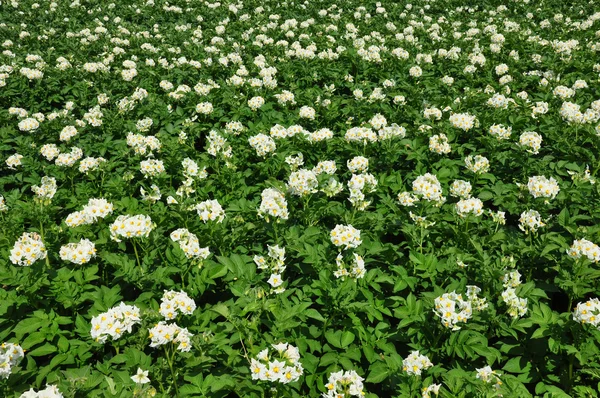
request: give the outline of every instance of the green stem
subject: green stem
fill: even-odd
[[[43,241],[45,245],[45,236],[44,232],[43,223],[40,217],[40,232],[42,240]],[[47,250],[46,252],[45,262],[47,269],[50,269],[49,255]]]
[[[136,243],[134,239],[133,238],[132,242],[134,249],[134,251],[136,258],[137,263],[143,275],[144,271],[141,264],[139,257]]]
[[[169,351],[167,347],[165,345],[165,352],[167,359],[168,364],[171,374],[173,381],[173,385],[175,389],[175,393],[176,397],[179,397],[178,386],[175,373],[173,367],[173,363],[176,352],[174,346],[172,355],[169,355]]]

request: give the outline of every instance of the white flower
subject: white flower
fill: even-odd
[[[151,382],[148,376],[149,371],[145,371],[138,367],[137,374],[131,377],[131,378],[134,382],[138,384],[143,384]]]

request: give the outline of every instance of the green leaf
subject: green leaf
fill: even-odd
[[[370,371],[365,383],[379,383],[386,379],[390,375],[390,371],[388,367],[385,363],[381,362],[376,362],[369,367]]]
[[[48,343],[46,343],[46,344],[31,351],[27,354],[30,356],[36,357],[37,356],[44,356],[53,353],[57,351],[56,347]]]

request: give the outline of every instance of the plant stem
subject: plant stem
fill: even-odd
[[[175,349],[173,346],[173,351],[172,355],[169,355],[169,350],[166,345],[165,348],[165,352],[168,364],[171,374],[173,381],[173,385],[175,389],[175,393],[176,397],[179,397],[178,387],[175,373],[173,369],[173,364],[175,353]]]
[[[137,249],[137,244],[136,246],[135,240],[132,240],[132,243],[134,248],[134,252],[136,257],[137,263],[140,269],[142,274],[144,273],[139,257]]]

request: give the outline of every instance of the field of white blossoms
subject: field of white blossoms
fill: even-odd
[[[600,183],[596,184],[600,159],[600,7],[593,1],[481,1],[470,7],[457,0],[376,1],[148,0],[8,0],[0,3],[0,397],[534,397],[599,397],[600,382]]]

